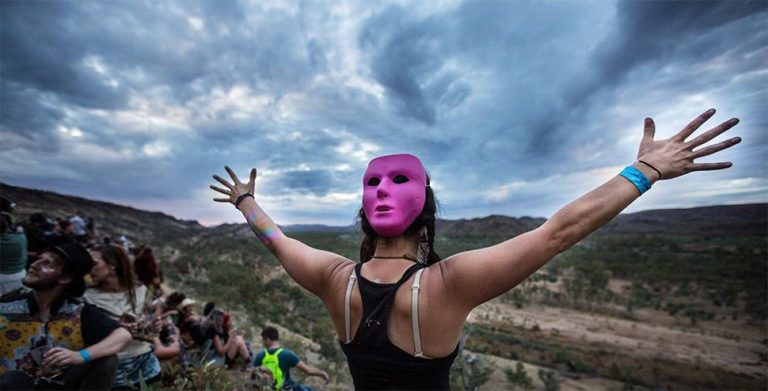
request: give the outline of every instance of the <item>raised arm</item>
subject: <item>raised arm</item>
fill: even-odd
[[[232,203],[241,211],[250,227],[256,236],[279,261],[288,274],[303,287],[323,299],[329,293],[328,282],[334,271],[344,264],[351,261],[339,255],[326,251],[315,249],[297,240],[287,237],[257,203],[254,197],[255,181],[257,174],[256,168],[251,170],[248,183],[242,183],[229,167],[225,167],[233,182],[231,183],[217,175],[212,176],[225,187],[209,186],[214,190],[227,196],[222,198],[214,198],[214,201]]]
[[[625,177],[618,175],[604,184],[582,196],[559,210],[541,227],[494,246],[458,254],[441,262],[448,294],[454,295],[459,304],[467,311],[509,290],[540,268],[557,254],[567,249],[611,220],[641,195],[638,187]],[[741,138],[735,137],[716,144],[694,150],[737,124],[739,120],[734,118],[715,127],[690,140],[685,140],[716,112],[712,109],[699,116],[674,136],[665,140],[654,140],[655,126],[651,118],[645,119],[644,134],[639,149],[637,161],[630,166],[639,171],[652,183],[662,179],[670,179],[695,171],[724,169],[731,166],[731,162],[709,163],[693,163],[694,159],[710,155],[739,143]]]

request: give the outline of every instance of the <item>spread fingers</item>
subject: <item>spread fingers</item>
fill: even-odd
[[[695,159],[713,154],[720,151],[728,148],[741,142],[741,138],[735,137],[716,144],[702,148],[692,152],[690,158]]]
[[[233,186],[228,182],[222,178],[217,175],[213,175],[213,178],[219,182],[223,185],[231,190],[233,190]]]
[[[229,196],[231,192],[221,188],[214,185],[210,185],[209,187],[213,190],[223,194]]]
[[[227,166],[225,166],[225,169],[228,173],[232,179],[235,184],[241,183],[240,182],[238,178],[231,168],[230,168]]]
[[[688,137],[692,134],[705,122],[714,115],[716,109],[711,109],[701,114],[691,122],[677,134],[673,137],[676,139],[681,142],[682,142]]]
[[[689,146],[687,147],[694,148],[704,144],[709,141],[736,125],[740,121],[736,118],[733,118],[703,133],[686,144]]]

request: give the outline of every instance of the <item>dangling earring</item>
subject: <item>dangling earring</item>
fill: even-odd
[[[429,249],[429,245],[428,240],[426,233],[421,235],[420,243],[418,249],[419,255],[418,253],[418,258],[420,263],[425,264],[428,262]]]

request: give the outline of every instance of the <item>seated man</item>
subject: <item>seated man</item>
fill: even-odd
[[[87,250],[79,244],[67,243],[42,252],[32,264],[22,283],[33,291],[17,290],[0,298],[0,326],[2,342],[0,346],[0,390],[37,389],[108,389],[114,380],[117,361],[116,355],[131,339],[131,334],[94,306],[83,303],[77,299],[85,290],[84,277],[93,266],[93,260]]]
[[[266,374],[270,375],[274,381],[273,386],[275,390],[310,390],[312,389],[297,383],[292,380],[290,374],[290,369],[296,367],[300,369],[309,376],[315,376],[322,377],[326,383],[330,380],[329,376],[326,372],[311,366],[301,361],[297,355],[290,350],[282,348],[279,339],[279,334],[277,329],[271,326],[263,329],[261,334],[263,343],[265,349],[257,354],[254,359],[254,366],[262,366],[261,370]]]

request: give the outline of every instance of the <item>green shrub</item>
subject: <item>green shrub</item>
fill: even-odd
[[[533,389],[533,382],[531,378],[525,370],[524,366],[521,362],[517,362],[515,370],[507,369],[506,368],[505,373],[507,380],[517,388],[528,390]]]
[[[468,391],[476,390],[488,381],[493,371],[493,367],[488,363],[483,362],[478,356],[464,353],[457,361],[452,368],[450,380],[451,385],[451,389],[460,389]]]
[[[537,372],[540,379],[544,384],[544,389],[547,391],[559,391],[560,389],[559,381],[557,375],[554,371],[541,369]]]

